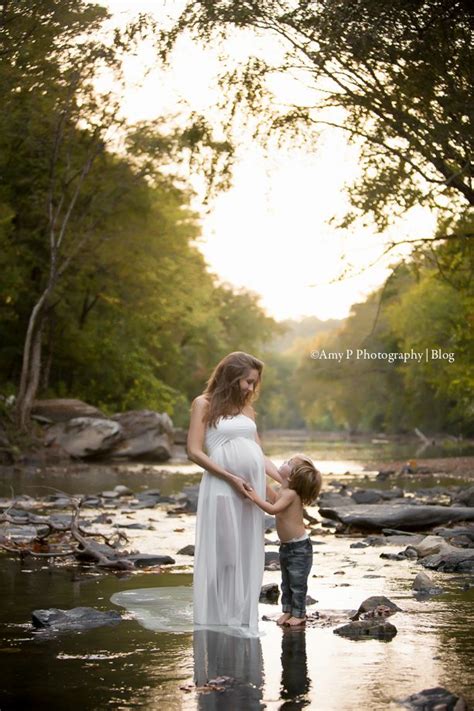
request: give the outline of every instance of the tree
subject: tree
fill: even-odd
[[[224,38],[240,31],[275,38],[285,53],[258,53],[259,42],[254,42],[255,50],[244,66],[227,71],[222,78],[228,124],[242,119],[241,107],[246,107],[258,120],[260,133],[266,136],[284,132],[312,138],[322,126],[334,126],[346,132],[360,147],[360,178],[348,189],[352,207],[343,224],[347,226],[359,216],[371,215],[381,230],[389,221],[414,205],[420,204],[458,214],[474,202],[472,182],[472,107],[471,36],[472,8],[465,0],[395,0],[389,3],[376,0],[319,0],[194,0],[186,6],[172,33],[161,37],[167,53],[180,33],[188,30],[205,43],[217,36]],[[277,73],[303,82],[309,98],[288,107],[277,106],[269,100],[269,81]]]
[[[0,239],[5,245],[6,262],[15,264],[4,296],[8,305],[12,292],[21,292],[23,309],[28,315],[17,401],[17,421],[22,429],[26,428],[32,403],[40,383],[45,328],[49,325],[49,355],[42,379],[47,386],[52,348],[52,319],[59,302],[65,298],[64,286],[66,277],[76,263],[82,265],[107,242],[115,240],[126,228],[112,219],[117,212],[123,214],[128,201],[130,210],[145,177],[150,186],[164,184],[169,189],[175,180],[169,173],[164,177],[162,167],[174,161],[183,148],[189,159],[198,164],[211,184],[216,182],[216,164],[227,151],[228,145],[214,141],[206,123],[196,117],[192,126],[183,131],[173,129],[162,120],[147,126],[128,128],[120,110],[120,92],[123,58],[146,33],[151,23],[140,16],[123,30],[107,33],[103,23],[109,16],[104,8],[77,0],[58,3],[53,0],[4,2],[0,16],[2,65],[0,70],[2,106],[0,160],[4,182],[0,194]],[[97,299],[86,293],[81,314],[84,321]],[[107,76],[111,91],[99,92],[96,79]],[[128,161],[113,158],[112,145],[117,153],[128,148]],[[199,152],[205,142],[204,155]]]

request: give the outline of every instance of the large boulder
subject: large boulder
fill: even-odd
[[[426,556],[421,560],[421,564],[428,569],[435,570],[442,572],[474,573],[474,549],[467,549],[455,547],[445,543],[438,553]]]
[[[363,601],[360,605],[357,611],[350,619],[354,621],[358,620],[368,614],[373,615],[373,617],[386,617],[402,611],[399,607],[388,598],[384,596],[371,596]]]
[[[422,594],[430,595],[442,593],[443,589],[435,584],[431,579],[426,573],[421,572],[416,575],[412,585],[412,589],[415,593]]]
[[[84,458],[104,455],[106,453],[110,452],[114,444],[122,439],[122,430],[120,424],[111,420],[85,417],[78,417],[65,422],[60,422],[48,428],[44,442],[46,446],[58,446],[71,456],[77,458]]]
[[[46,399],[34,401],[31,413],[34,418],[44,422],[64,422],[72,419],[81,417],[98,418],[104,418],[104,414],[96,408],[78,399]]]
[[[144,459],[159,461],[165,461],[172,457],[173,441],[173,425],[169,416],[165,413],[159,413],[148,410],[130,411],[112,416],[112,420],[120,426],[122,433],[122,438],[114,444],[112,454],[113,458]]]
[[[385,528],[390,528],[402,530],[418,530],[449,522],[474,520],[474,507],[423,505],[408,505],[394,504],[381,504],[332,507],[322,507],[318,510],[321,516],[341,522],[345,525],[364,530],[379,530]]]
[[[416,552],[418,558],[423,558],[429,555],[441,552],[441,550],[449,545],[442,537],[434,535],[430,535],[424,537],[421,541],[410,543],[408,547]]]

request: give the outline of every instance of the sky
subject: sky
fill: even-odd
[[[417,207],[383,236],[370,227],[341,230],[327,222],[334,216],[342,217],[349,203],[343,189],[357,174],[357,149],[347,144],[343,131],[329,127],[321,133],[316,152],[290,146],[267,153],[242,130],[237,147],[237,156],[231,189],[220,194],[205,208],[201,202],[202,184],[197,176],[187,176],[198,194],[193,206],[201,213],[202,237],[198,243],[211,271],[223,282],[249,289],[259,295],[261,307],[277,320],[315,316],[322,319],[347,317],[352,304],[363,301],[370,292],[381,286],[397,256],[409,254],[409,247],[405,245],[381,259],[386,244],[396,235],[397,239],[407,239],[414,234],[431,235],[435,225],[435,215]],[[215,47],[202,47],[183,37],[172,56],[170,70],[165,72],[158,64],[152,44],[143,43],[136,57],[126,61],[127,87],[122,99],[122,110],[131,122],[179,113],[181,104],[212,117],[218,93],[215,83],[217,74],[222,67]],[[175,15],[183,4],[182,0],[101,0],[112,14],[112,24],[121,24],[140,12],[149,12],[161,21],[168,15]],[[243,35],[227,46],[232,57],[244,59],[255,44],[255,38]],[[280,101],[290,100],[305,89],[283,81],[274,87]],[[264,50],[272,55],[281,49],[269,38]],[[349,277],[339,279],[350,264]]]

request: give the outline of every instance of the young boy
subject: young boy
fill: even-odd
[[[276,516],[276,526],[280,541],[280,550],[279,554],[282,579],[282,603],[283,615],[276,621],[281,625],[285,624],[293,626],[304,624],[306,617],[307,580],[312,566],[313,551],[312,545],[304,526],[303,515],[303,505],[311,505],[318,497],[322,483],[321,475],[309,458],[302,454],[297,454],[278,468],[283,483],[277,492],[267,486],[267,497],[271,503],[265,501],[252,490],[247,494],[263,511]]]

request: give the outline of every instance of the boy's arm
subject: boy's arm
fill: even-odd
[[[271,504],[275,503],[278,497],[278,495],[276,491],[272,487],[267,484],[266,487],[266,498]]]
[[[265,501],[252,489],[247,495],[257,506],[267,513],[274,515],[281,513],[288,508],[295,498],[297,496],[295,491],[288,489],[282,492],[281,495],[275,503],[270,503]]]

